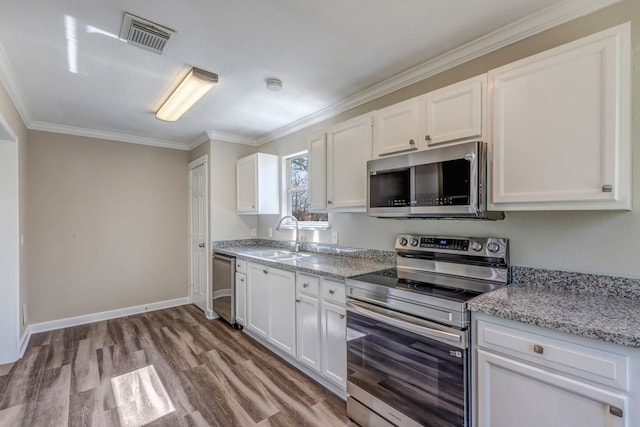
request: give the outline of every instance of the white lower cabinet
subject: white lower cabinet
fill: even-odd
[[[482,350],[478,350],[479,402],[479,426],[504,427],[572,426],[581,427],[618,427],[629,426],[625,421],[624,413],[627,406],[627,399],[625,395],[608,391],[525,363]],[[617,417],[616,412],[623,415]]]
[[[235,313],[236,323],[244,327],[247,325],[246,318],[246,314],[247,284],[246,275],[241,273],[235,273]]]
[[[343,282],[318,277],[298,272],[297,281],[297,335],[298,361],[318,372],[326,379],[330,380],[342,390],[346,390],[346,314]]]
[[[639,373],[637,367],[640,355],[633,349],[571,335],[517,322],[474,313],[474,374],[474,427],[528,427],[551,426],[600,427],[630,427],[638,425],[638,388],[636,384]]]
[[[345,307],[323,301],[321,306],[322,336],[322,374],[342,388],[346,388],[346,311]]]
[[[247,293],[247,328],[288,354],[295,356],[295,273],[288,271],[282,270],[250,262],[248,266]]]

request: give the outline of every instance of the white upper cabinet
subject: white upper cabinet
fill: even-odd
[[[490,91],[490,118],[493,148],[493,162],[491,208],[498,210],[578,210],[631,209],[630,142],[630,25],[626,23],[488,72]]]
[[[309,183],[308,187],[310,203],[309,209],[312,211],[325,211],[327,206],[327,171],[326,167],[327,163],[326,134],[322,133],[314,136],[310,138],[308,145],[309,173]]]
[[[330,128],[327,135],[327,207],[329,212],[365,212],[366,202],[366,162],[372,158],[372,134],[373,114],[366,114],[335,125]]]
[[[420,123],[422,127],[421,131],[422,139],[429,146],[450,142],[456,142],[472,140],[485,140],[483,132],[483,113],[486,109],[487,89],[487,75],[480,75],[428,93],[421,97],[422,109]]]
[[[237,212],[240,214],[279,214],[278,171],[278,156],[261,153],[257,153],[237,160],[236,172],[237,186]]]
[[[418,110],[419,98],[413,98],[406,101],[395,104],[375,112],[374,117],[374,124],[373,153],[374,157],[380,157],[408,152],[418,150]]]

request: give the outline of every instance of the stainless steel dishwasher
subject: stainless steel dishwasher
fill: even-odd
[[[234,326],[236,325],[235,312],[235,257],[230,256],[218,253],[214,253],[213,260],[212,276],[213,286],[213,293],[212,310],[216,313],[223,319]]]

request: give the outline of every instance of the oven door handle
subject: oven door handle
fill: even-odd
[[[467,348],[466,335],[464,331],[457,332],[438,329],[433,327],[431,323],[426,321],[409,316],[359,301],[349,299],[346,304],[347,311],[355,313],[371,319],[379,321],[417,334],[429,338],[435,339],[441,342],[445,342],[461,348]]]

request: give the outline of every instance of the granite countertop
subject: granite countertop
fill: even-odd
[[[518,321],[580,336],[632,347],[640,347],[640,300],[637,296],[640,291],[640,280],[575,273],[554,272],[532,269],[524,269],[513,276],[516,282],[500,289],[480,295],[469,302],[468,307],[472,311]]]
[[[258,239],[250,240],[215,242],[214,247],[214,252],[235,256],[235,257],[286,270],[303,272],[341,280],[350,277],[395,267],[395,252],[343,247],[334,247],[308,244],[304,244],[300,252],[306,256],[297,259],[283,260],[271,260],[256,256],[256,252],[275,249],[290,249],[288,242],[282,242]]]

